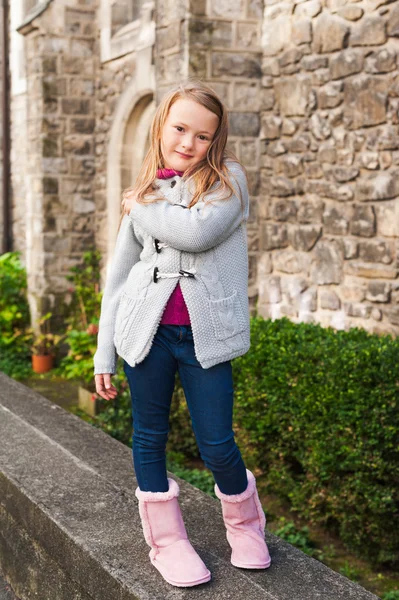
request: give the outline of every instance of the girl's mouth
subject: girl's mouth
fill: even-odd
[[[179,152],[177,151],[176,151],[178,154],[184,158],[192,158],[192,156],[191,155],[187,155]]]

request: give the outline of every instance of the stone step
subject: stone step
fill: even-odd
[[[143,537],[137,503],[134,493],[136,486],[130,449],[32,390],[0,373],[0,570],[21,600],[36,598],[40,600],[156,600],[192,598],[271,600],[376,600],[376,596],[271,534],[267,532],[267,539],[272,559],[272,567],[263,571],[251,571],[235,568],[230,563],[230,549],[227,543],[219,502],[185,482],[175,477],[181,487],[180,502],[190,540],[211,571],[212,581],[194,588],[176,588],[166,583],[150,562],[148,556],[149,549]]]

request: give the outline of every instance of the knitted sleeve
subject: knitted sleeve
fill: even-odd
[[[245,172],[241,166],[233,163],[228,169],[231,175],[230,180],[236,192],[228,199],[220,199],[220,191],[206,194],[205,201],[201,200],[190,209],[185,210],[168,202],[160,202],[149,204],[135,204],[130,212],[129,217],[140,225],[153,237],[161,240],[176,249],[189,252],[203,252],[219,244],[229,237],[242,221],[248,219],[249,203],[249,198]],[[242,197],[243,207],[240,198],[240,191]]]
[[[122,221],[118,235],[112,260],[108,272],[101,304],[101,311],[96,352],[94,356],[94,374],[116,373],[117,355],[113,341],[115,325],[115,319],[123,287],[133,266],[139,259],[142,248],[135,235],[131,220],[126,214]]]

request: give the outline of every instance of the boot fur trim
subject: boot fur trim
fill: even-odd
[[[216,483],[214,489],[217,497],[221,500],[232,503],[238,503],[243,501],[247,499],[253,495],[256,489],[256,481],[254,476],[250,470],[246,469],[248,484],[246,490],[239,494],[232,495],[224,494],[220,490]]]
[[[146,502],[153,502],[168,501],[174,498],[179,496],[179,487],[176,481],[168,477],[169,490],[166,492],[158,492],[142,491],[138,486],[135,492],[136,497],[141,501]]]

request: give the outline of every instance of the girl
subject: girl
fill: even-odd
[[[116,370],[117,353],[122,357],[131,393],[133,417],[133,461],[138,484],[136,491],[145,539],[150,547],[150,561],[170,584],[182,587],[194,586],[209,581],[211,574],[188,540],[178,502],[179,488],[176,481],[167,477],[165,451],[168,434],[169,413],[176,372],[180,375],[201,457],[215,477],[215,493],[221,501],[228,542],[232,549],[231,563],[238,568],[265,569],[271,564],[264,534],[265,518],[258,496],[254,475],[245,467],[232,430],[233,390],[231,359],[247,352],[250,346],[247,284],[248,270],[246,223],[250,207],[245,170],[226,148],[228,126],[226,109],[213,90],[201,83],[190,80],[163,96],[151,125],[150,146],[134,187],[125,191],[123,202],[124,212],[102,301],[97,350],[94,358],[96,390],[106,400],[114,399],[117,392],[110,379]]]

